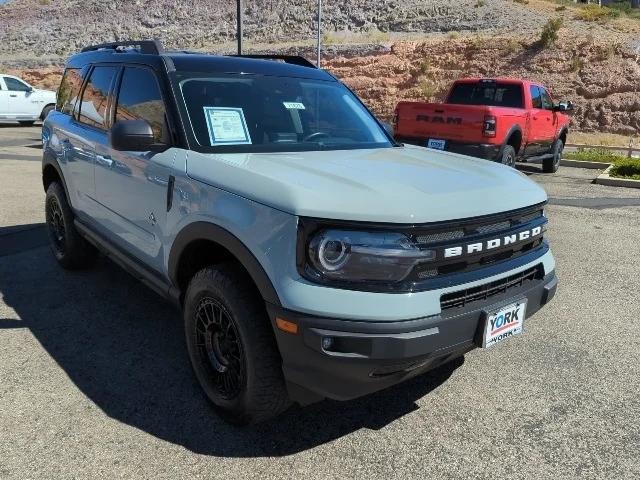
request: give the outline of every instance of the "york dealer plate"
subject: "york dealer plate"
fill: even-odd
[[[489,348],[500,342],[508,339],[523,332],[524,322],[526,311],[526,300],[523,300],[498,309],[500,310],[487,313],[482,345],[483,348]]]
[[[427,143],[427,147],[432,149],[443,150],[445,149],[446,144],[446,140],[434,139],[429,139]]]

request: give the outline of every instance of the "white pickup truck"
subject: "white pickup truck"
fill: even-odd
[[[0,75],[0,121],[17,121],[21,125],[30,126],[37,120],[44,120],[50,111],[55,108],[56,98],[56,92],[47,90],[36,89],[18,77],[7,75]]]

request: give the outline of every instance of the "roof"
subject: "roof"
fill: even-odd
[[[67,63],[67,67],[81,68],[88,64],[95,63],[132,63],[146,65],[159,70],[195,72],[261,74],[266,75],[295,77],[336,81],[329,73],[319,69],[302,57],[279,55],[231,56],[213,55],[199,52],[177,51],[167,51],[156,41],[124,41],[86,47],[81,52],[70,57]]]

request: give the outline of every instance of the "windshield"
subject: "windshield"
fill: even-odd
[[[453,89],[447,102],[453,104],[494,106],[499,107],[524,108],[524,103],[522,89],[521,85],[510,83],[496,83],[490,82],[468,83],[457,83]]]
[[[229,75],[193,74],[177,73],[177,80],[193,134],[202,151],[209,152],[277,152],[350,149],[381,148],[392,146],[389,139],[378,123],[351,92],[338,82],[287,77],[242,74]]]

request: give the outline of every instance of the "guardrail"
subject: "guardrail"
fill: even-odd
[[[578,150],[585,149],[592,149],[605,150],[617,152],[626,153],[629,158],[636,157],[640,157],[640,145],[636,145],[630,142],[629,147],[617,146],[605,146],[601,145],[579,144],[567,144],[565,147],[569,149],[574,149]]]

